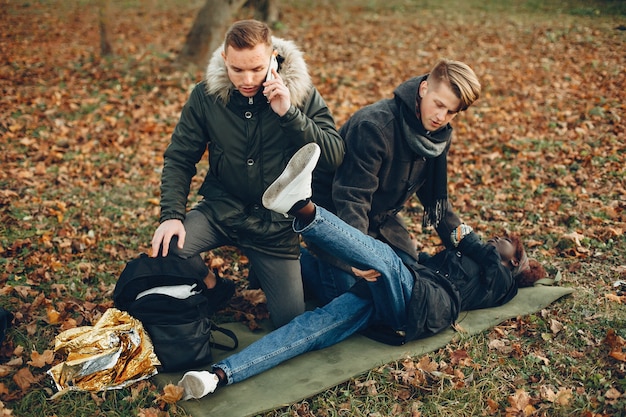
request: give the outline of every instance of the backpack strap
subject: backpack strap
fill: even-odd
[[[234,346],[229,346],[219,343],[212,341],[210,342],[210,346],[220,349],[225,350],[231,351],[237,349],[238,345],[238,339],[234,332],[229,329],[213,324],[211,331],[217,331],[223,334],[232,340]]]

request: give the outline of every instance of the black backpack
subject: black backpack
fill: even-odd
[[[127,263],[116,284],[113,295],[115,307],[127,312],[141,322],[150,337],[163,372],[173,372],[187,370],[207,365],[212,361],[211,347],[234,351],[238,345],[238,339],[232,331],[215,325],[211,319],[209,300],[202,292],[207,289],[204,280],[208,273],[208,268],[199,254],[186,260],[174,255],[153,258],[141,253],[141,255]],[[232,340],[234,346],[228,346],[213,342],[212,331],[219,331]],[[183,293],[176,296],[171,286],[185,286]],[[146,291],[150,293],[137,297]]]

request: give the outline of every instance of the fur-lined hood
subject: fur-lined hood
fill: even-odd
[[[311,92],[313,86],[311,78],[304,60],[302,51],[291,41],[276,37],[272,37],[273,45],[279,56],[279,73],[290,92],[292,104],[300,108],[305,102]],[[222,54],[224,47],[222,45],[213,53],[208,65],[205,75],[206,87],[206,92],[210,95],[214,95],[225,104],[228,103],[230,96],[234,89],[234,86],[228,77],[225,63]]]

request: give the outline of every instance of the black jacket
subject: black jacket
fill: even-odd
[[[473,231],[461,241],[458,250],[446,249],[433,256],[421,255],[419,264],[409,265],[415,275],[415,283],[407,314],[406,341],[426,337],[445,329],[455,321],[461,311],[465,311],[500,306],[511,300],[517,293],[518,287],[509,269],[502,265],[500,256],[495,247],[482,241]]]
[[[413,195],[423,200],[425,178],[429,161],[409,148],[403,121],[407,117],[411,118],[405,123],[413,129],[412,134],[423,135],[425,131],[420,121],[415,115],[415,102],[420,83],[427,76],[420,76],[407,81],[399,86],[394,93],[394,98],[381,100],[358,111],[341,127],[340,132],[345,142],[346,150],[343,162],[332,178],[332,197],[323,193],[329,186],[330,178],[318,177],[313,199],[316,203],[336,213],[340,218],[359,230],[387,243],[396,250],[400,250],[417,260],[417,253],[399,213]],[[445,246],[450,247],[450,232],[462,222],[449,205],[447,213],[436,229]],[[447,125],[432,135],[451,139],[452,127]]]

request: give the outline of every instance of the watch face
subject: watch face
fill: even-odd
[[[462,224],[452,231],[451,235],[451,239],[452,243],[456,246],[458,246],[458,245],[462,239],[473,231],[473,229],[470,225]]]

